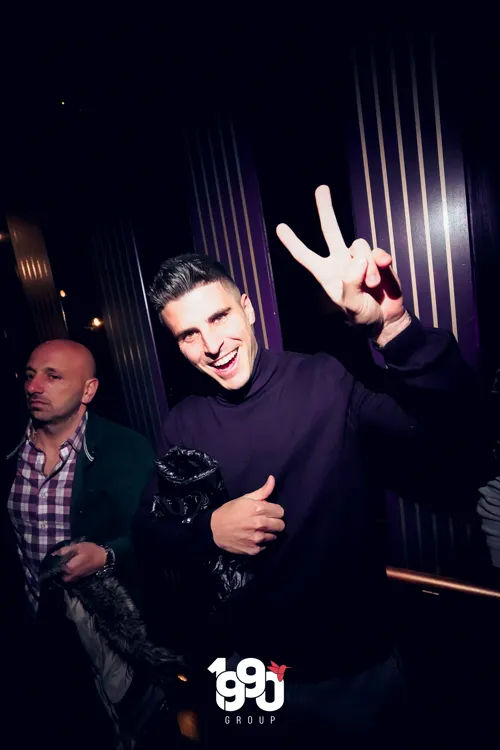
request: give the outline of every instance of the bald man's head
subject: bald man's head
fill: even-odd
[[[27,364],[25,389],[28,407],[33,418],[40,422],[61,422],[73,417],[79,412],[83,415],[87,405],[93,400],[99,384],[95,376],[95,361],[90,351],[84,346],[74,341],[61,339],[48,341],[37,347],[32,353]]]

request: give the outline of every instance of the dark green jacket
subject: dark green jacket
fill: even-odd
[[[137,577],[130,537],[131,521],[139,503],[142,491],[154,469],[154,451],[146,438],[131,430],[89,412],[84,445],[77,458],[70,510],[71,538],[85,536],[90,541],[111,546],[116,553],[116,574],[133,596],[137,594]],[[3,461],[2,481],[3,525],[0,558],[3,572],[2,581],[8,579],[8,588],[12,597],[12,607],[17,608],[23,599],[24,577],[17,553],[14,534],[7,512],[7,501],[16,472],[18,449]]]

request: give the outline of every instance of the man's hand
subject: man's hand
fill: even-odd
[[[266,501],[276,486],[274,477],[270,476],[266,482],[260,489],[228,502],[213,512],[211,520],[211,527],[215,543],[221,548],[234,554],[256,555],[263,549],[262,544],[276,539],[276,532],[282,531],[285,525],[282,519],[284,511],[280,505]]]
[[[384,345],[410,324],[411,320],[404,307],[400,283],[391,268],[392,259],[389,254],[378,248],[372,250],[366,240],[358,239],[348,249],[341,234],[331,202],[330,189],[326,186],[319,186],[315,193],[316,201],[322,229],[330,254],[325,258],[307,248],[287,225],[281,223],[277,228],[277,235],[296,260],[312,273],[328,295],[356,324],[367,326],[370,332],[380,345]]]
[[[104,567],[106,563],[106,551],[98,545],[90,542],[81,542],[74,545],[62,548],[55,553],[59,555],[64,555],[69,552],[73,552],[73,556],[65,565],[65,573],[61,576],[64,582],[69,583],[83,577],[91,575]]]

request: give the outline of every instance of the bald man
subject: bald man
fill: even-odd
[[[129,529],[143,489],[154,466],[154,454],[148,441],[137,433],[102,418],[89,408],[98,388],[94,358],[85,347],[73,341],[53,339],[33,350],[26,367],[25,392],[30,418],[22,437],[10,434],[11,447],[1,473],[2,489],[0,556],[2,616],[0,620],[2,676],[13,707],[6,712],[12,721],[17,743],[22,746],[57,744],[70,736],[73,747],[107,747],[109,726],[103,721],[96,704],[92,674],[73,625],[64,612],[49,606],[50,615],[40,598],[39,573],[40,563],[51,548],[65,540],[85,537],[86,541],[76,545],[77,553],[67,564],[65,578],[70,581],[97,573],[104,575],[111,571],[136,599],[138,578],[129,537]]]
[[[77,554],[67,564],[65,580],[69,582],[99,572],[113,571],[125,584],[133,573],[132,550],[129,539],[129,526],[144,486],[153,468],[154,454],[147,440],[134,432],[87,411],[98,389],[94,359],[89,350],[78,342],[67,340],[52,340],[41,345],[32,352],[26,367],[25,391],[30,420],[22,440],[8,456],[9,474],[7,508],[23,573],[26,611],[30,615],[37,611],[39,594],[38,572],[40,563],[50,549],[64,539],[84,537],[88,540],[77,545]]]

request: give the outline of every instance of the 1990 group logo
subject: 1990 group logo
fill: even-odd
[[[284,702],[284,683],[283,678],[286,665],[280,667],[273,662],[267,669],[263,662],[255,658],[246,658],[240,661],[235,670],[228,670],[225,658],[221,657],[216,659],[207,669],[216,675],[216,700],[218,707],[225,711],[232,712],[240,710],[247,699],[254,699],[258,708],[267,712],[273,712],[281,708]],[[274,697],[268,701],[266,694],[266,686],[269,682],[273,683]]]

